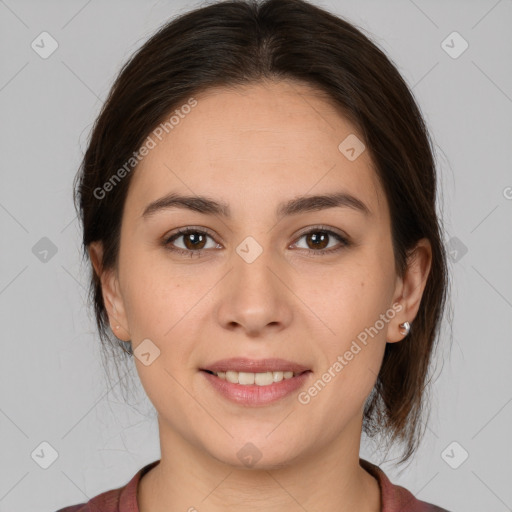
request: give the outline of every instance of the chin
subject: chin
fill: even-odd
[[[235,467],[238,469],[261,470],[272,470],[287,467],[293,464],[303,453],[303,447],[287,445],[280,439],[270,440],[265,438],[265,433],[260,437],[246,437],[245,439],[229,440],[227,446],[217,444],[210,450],[205,446],[205,450],[209,452],[212,457],[224,464]]]

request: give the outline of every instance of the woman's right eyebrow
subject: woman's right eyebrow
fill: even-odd
[[[148,204],[142,215],[143,218],[147,218],[157,213],[171,209],[178,208],[191,210],[200,213],[208,215],[219,215],[227,218],[231,218],[230,207],[225,203],[203,196],[190,196],[182,195],[172,192]]]
[[[293,215],[332,208],[349,208],[371,217],[372,212],[362,200],[353,195],[343,191],[338,192],[305,196],[299,196],[279,204],[276,210],[277,219]],[[232,218],[230,206],[225,202],[212,199],[206,196],[199,196],[183,195],[172,192],[147,205],[142,215],[143,218],[148,218],[159,212],[177,208],[186,209],[207,215],[218,215],[228,219]]]

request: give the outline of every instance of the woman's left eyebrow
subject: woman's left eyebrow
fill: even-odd
[[[276,210],[276,216],[279,220],[284,217],[313,211],[317,211],[332,208],[349,208],[368,216],[372,215],[371,210],[362,200],[344,191],[332,193],[297,197],[279,204]],[[232,215],[230,207],[227,203],[204,196],[188,196],[172,192],[148,204],[141,217],[148,218],[159,212],[175,208],[186,209],[207,215],[218,215],[231,220]]]

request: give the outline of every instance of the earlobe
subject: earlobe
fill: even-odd
[[[407,321],[406,321],[401,324],[399,324],[400,331],[403,336],[405,337],[409,334],[411,327],[410,323]]]
[[[108,316],[111,329],[114,335],[123,341],[130,341],[130,335],[127,327],[122,298],[114,269],[107,269],[103,270],[102,262],[103,250],[101,242],[92,242],[89,247],[89,253],[92,265],[96,274],[100,280],[103,300]]]
[[[126,323],[124,318],[124,314],[122,315],[119,314],[116,309],[116,305],[115,301],[111,303],[113,311],[111,315],[109,312],[109,320],[111,329],[114,335],[119,339],[126,342],[130,341],[130,334],[127,328],[125,327]],[[119,320],[121,316],[123,320]]]
[[[122,297],[120,292],[116,275],[114,270],[109,269],[103,273],[102,284],[102,290],[106,309],[108,314],[110,326],[113,333],[117,338],[123,341],[130,341],[130,334],[127,325]]]
[[[423,238],[417,243],[415,247],[409,254],[407,268],[404,277],[398,279],[401,283],[400,297],[398,299],[403,307],[394,324],[392,324],[389,342],[392,343],[400,341],[406,337],[410,332],[412,323],[418,312],[423,294],[431,267],[432,257],[431,245],[429,239]]]
[[[398,319],[396,324],[391,324],[391,327],[388,331],[388,338],[385,340],[389,343],[396,343],[402,341],[409,335],[411,328],[412,320],[411,322],[407,321],[402,322],[398,324],[399,320]],[[389,333],[390,329],[392,333],[391,339],[389,339]]]

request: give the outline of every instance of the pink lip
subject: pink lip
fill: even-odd
[[[291,371],[295,373],[304,372],[311,369],[303,365],[287,360],[276,358],[257,360],[239,357],[237,358],[233,358],[220,360],[208,365],[205,365],[201,370],[208,370],[213,372],[226,371],[231,371],[257,373],[262,373],[270,371]]]
[[[201,372],[216,391],[226,398],[240,405],[253,406],[260,406],[269,404],[277,401],[292,393],[301,387],[309,379],[310,371],[306,371],[289,379],[284,379],[281,381],[267,386],[234,384],[220,378],[215,375],[203,370]]]

